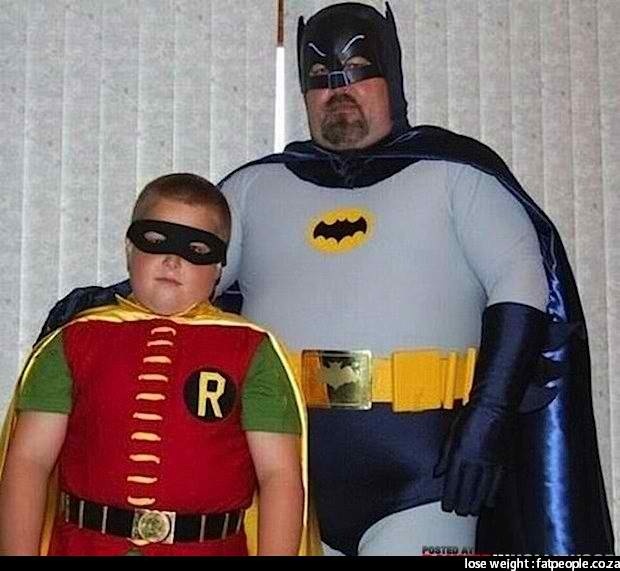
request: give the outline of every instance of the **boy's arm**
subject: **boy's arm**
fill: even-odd
[[[303,505],[303,489],[299,449],[299,436],[291,434],[250,431],[246,434],[258,481],[259,498],[258,555],[297,555],[301,536]]]
[[[49,477],[54,467],[65,437],[68,418],[66,414],[42,412],[22,412],[19,416],[8,452],[0,486],[0,555],[38,555],[40,538],[44,515]]]

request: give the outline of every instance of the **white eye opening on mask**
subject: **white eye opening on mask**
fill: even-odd
[[[154,231],[148,231],[144,233],[144,239],[148,242],[153,244],[157,244],[165,242],[167,240],[166,236],[158,232]]]
[[[309,76],[312,77],[316,77],[321,76],[328,75],[329,71],[327,67],[323,64],[319,63],[314,63],[316,64],[313,64],[309,72]]]
[[[209,253],[211,250],[209,246],[203,242],[191,242],[189,245],[190,249],[194,252],[198,254],[204,255]]]
[[[366,58],[362,56],[357,55],[351,57],[346,61],[344,65],[344,69],[347,70],[362,68],[371,65],[371,62]]]

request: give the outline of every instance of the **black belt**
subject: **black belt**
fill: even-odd
[[[243,524],[244,510],[237,510],[225,513],[205,514],[179,514],[175,512],[144,509],[125,509],[107,506],[81,499],[63,492],[61,496],[60,510],[66,522],[77,524],[78,527],[98,531],[102,533],[138,540],[144,540],[151,543],[200,542],[205,540],[220,539],[239,533]]]

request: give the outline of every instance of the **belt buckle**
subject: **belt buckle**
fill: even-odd
[[[372,406],[372,356],[371,351],[365,350],[347,351],[333,350],[303,350],[301,356],[301,362],[302,382],[307,399],[308,406],[324,408],[338,408],[358,410],[369,410]]]
[[[143,540],[152,543],[161,543],[172,544],[174,540],[174,536],[176,513],[174,512],[143,509],[136,509],[134,514],[131,539]]]

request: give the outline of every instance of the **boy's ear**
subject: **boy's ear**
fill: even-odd
[[[216,291],[222,276],[222,264],[218,262],[217,267],[218,271],[218,275],[216,279],[210,296],[209,297],[209,302],[213,302],[216,296]]]
[[[134,246],[132,242],[128,239],[130,238],[125,238],[125,243],[126,265],[127,271],[129,274],[130,268],[130,258],[132,254]]]
[[[133,248],[134,247],[132,242],[128,239],[130,238],[125,238],[125,253],[127,257],[128,258],[132,252]]]
[[[217,276],[214,287],[214,293],[221,279],[222,275],[222,265],[221,263],[217,263],[216,266],[218,271]]]

